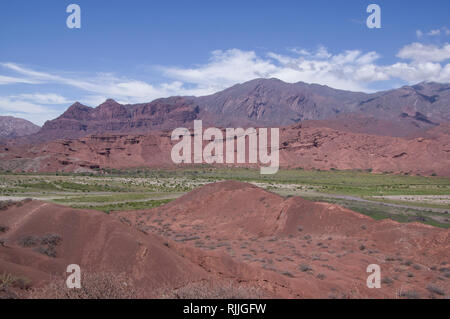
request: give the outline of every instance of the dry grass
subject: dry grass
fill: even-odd
[[[222,283],[202,282],[190,283],[185,286],[175,290],[162,293],[160,298],[167,299],[260,299],[264,297],[264,293],[259,288],[240,285],[233,282]]]
[[[104,273],[82,273],[81,288],[79,289],[71,289],[67,288],[65,280],[57,280],[42,288],[33,289],[28,296],[31,299],[134,299],[142,297],[139,290],[134,287],[126,276],[122,274]]]
[[[18,295],[23,293],[20,291],[25,291],[31,288],[31,281],[27,278],[23,277],[15,276],[9,273],[2,273],[0,276],[0,299],[16,299],[21,297]]]

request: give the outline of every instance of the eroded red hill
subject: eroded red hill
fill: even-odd
[[[117,213],[118,217],[125,218],[137,227],[191,247],[208,252],[212,251],[231,256],[234,260],[284,276],[293,282],[304,283],[298,294],[303,297],[314,291],[314,297],[325,298],[337,297],[362,298],[372,297],[383,298],[395,298],[407,292],[415,292],[422,297],[430,297],[434,295],[427,289],[430,285],[439,287],[448,293],[450,288],[448,263],[450,256],[450,231],[416,223],[402,224],[389,220],[377,221],[339,206],[325,203],[315,203],[296,197],[286,199],[246,183],[228,181],[204,186],[164,206],[146,211],[125,212]],[[371,264],[381,265],[383,282],[381,289],[370,289],[366,287],[367,267]]]
[[[445,125],[437,127],[424,133],[422,137],[404,138],[356,133],[324,127],[314,127],[309,123],[280,128],[280,167],[329,170],[333,169],[342,170],[360,169],[376,172],[405,173],[412,174],[450,176],[450,136]],[[146,134],[135,135],[121,134],[107,134],[93,135],[73,140],[60,140],[31,146],[0,146],[0,169],[21,172],[53,172],[57,171],[72,172],[90,172],[107,168],[122,169],[149,167],[147,168],[168,168],[185,167],[189,164],[177,166],[173,163],[170,153],[175,142],[171,141],[171,132],[160,132],[156,131]],[[234,166],[251,166],[243,164],[230,164]]]

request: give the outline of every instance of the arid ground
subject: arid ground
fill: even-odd
[[[324,171],[282,170],[274,176],[261,176],[258,170],[201,167],[183,170],[148,170],[110,171],[107,175],[79,174],[4,174],[0,176],[1,207],[0,214],[0,283],[2,297],[40,298],[44,297],[201,298],[214,297],[243,298],[446,298],[450,291],[450,204],[450,183],[447,178],[381,174],[359,171]],[[85,293],[73,297],[64,286],[65,271],[68,264],[79,264],[91,286],[105,288],[111,295],[87,288]],[[369,264],[378,264],[381,268],[381,289],[369,289],[366,284]]]

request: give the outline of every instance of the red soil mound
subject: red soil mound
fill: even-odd
[[[17,277],[30,279],[33,287],[39,287],[59,278],[64,278],[66,269],[69,264],[78,264],[83,271],[94,273],[102,272],[120,274],[125,274],[142,292],[141,297],[160,297],[162,293],[196,282],[205,281],[218,283],[234,281],[242,286],[257,286],[263,296],[288,297],[312,296],[317,293],[314,287],[309,291],[304,293],[294,292],[290,282],[282,276],[262,269],[255,268],[226,256],[211,252],[206,253],[194,248],[186,247],[156,235],[147,233],[130,226],[128,220],[124,218],[117,219],[100,212],[85,210],[78,210],[38,201],[33,201],[23,204],[13,205],[6,210],[0,212],[0,224],[8,229],[1,237],[6,240],[6,244],[0,247],[0,274],[11,274]],[[50,249],[43,242],[43,238],[59,238],[58,242]]]
[[[6,211],[0,212],[0,224],[5,225],[10,229],[2,236],[7,242],[6,247],[0,247],[0,269],[29,277],[38,284],[48,279],[50,275],[63,275],[68,264],[78,264],[83,269],[91,271],[101,271],[122,272],[127,274],[146,288],[147,292],[166,286],[172,286],[185,282],[198,280],[206,276],[205,272],[199,267],[165,247],[161,239],[151,235],[146,235],[125,225],[101,212],[81,210],[76,210],[62,206],[35,201],[20,206],[14,206]],[[34,248],[23,247],[24,237],[31,236],[42,238],[48,234],[58,235],[62,241],[55,247],[56,257],[47,256],[45,251],[36,250],[40,245],[30,245]]]
[[[368,297],[395,298],[400,294],[413,291],[423,297],[431,297],[432,293],[426,288],[430,285],[436,285],[448,293],[450,288],[448,263],[450,259],[450,231],[416,223],[402,224],[389,220],[379,221],[332,204],[311,202],[297,197],[286,199],[246,183],[232,182],[222,182],[204,186],[164,206],[147,211],[121,212],[116,215],[125,218],[138,227],[161,235],[174,241],[202,249],[207,252],[216,251],[257,268],[268,270],[283,275],[293,282],[302,283],[302,289],[293,290],[295,296],[312,295],[319,298],[338,297],[364,298]],[[367,274],[366,269],[369,264],[380,264],[382,271],[383,284],[381,289],[369,289],[366,285]]]

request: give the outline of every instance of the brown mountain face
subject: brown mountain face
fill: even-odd
[[[129,105],[122,105],[112,100],[108,100],[94,109],[76,102],[66,112],[56,119],[46,122],[42,129],[34,136],[15,140],[14,143],[26,144],[65,138],[77,138],[91,134],[104,133],[145,133],[150,131],[172,129],[179,127],[191,127],[194,119],[201,119],[208,125],[219,127],[246,127],[250,126],[261,127],[265,126],[280,127],[310,120],[320,120],[320,126],[346,130],[352,132],[401,137],[416,136],[441,123],[450,121],[450,84],[423,83],[413,86],[406,86],[399,89],[372,94],[349,92],[315,84],[296,83],[291,84],[275,79],[256,79],[227,89],[212,95],[200,97],[174,97],[159,99],[149,103]]]
[[[368,99],[359,102],[358,107],[360,112],[380,118],[387,115],[396,116],[403,118],[412,119],[416,121],[433,125],[437,123],[450,122],[450,84],[442,84],[430,82],[423,82],[413,86],[405,86],[399,89],[379,93],[371,94]]]
[[[17,137],[24,136],[36,133],[40,130],[40,127],[26,120],[20,118],[16,118],[11,116],[0,116],[0,138],[13,138]]]
[[[252,125],[257,126],[281,126],[309,120],[321,120],[320,126],[335,128],[343,128],[355,132],[404,137],[422,132],[440,123],[450,121],[450,84],[423,83],[413,86],[407,86],[394,90],[372,94],[358,93],[333,89],[329,87],[315,84],[306,84],[302,82],[291,84],[275,79],[259,79],[237,85],[213,95],[198,98],[197,101],[202,109],[208,111],[207,114],[217,116],[209,121],[224,126]]]
[[[248,124],[258,126],[280,126],[292,124],[305,120],[313,120],[331,118],[342,112],[354,111],[351,105],[366,98],[366,94],[338,90],[315,84],[310,85],[301,82],[290,84],[277,79],[257,79],[245,83],[236,85],[230,88],[212,95],[198,98],[198,102],[203,109],[216,116],[212,121],[220,126],[236,126]]]
[[[190,123],[199,116],[199,108],[191,98],[177,97],[172,97],[165,99],[159,99],[149,103],[130,105],[122,105],[111,99],[107,100],[96,108],[89,107],[77,102],[68,108],[69,109],[56,119],[46,122],[40,131],[30,139],[21,141],[26,144],[27,140],[33,140],[35,142],[55,140],[61,138],[78,138],[89,134],[115,132],[131,132],[135,133],[166,129],[183,126]]]

